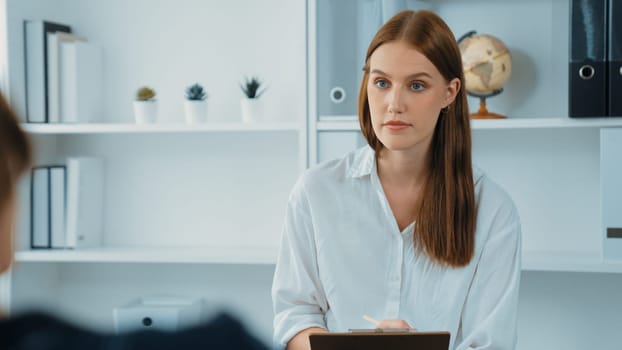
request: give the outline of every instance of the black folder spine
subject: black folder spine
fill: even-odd
[[[607,0],[570,0],[570,51],[569,74],[569,117],[601,117],[607,115],[607,57],[606,53],[607,41]]]
[[[622,117],[622,0],[609,0],[609,42],[608,59],[609,82],[608,86],[609,98],[609,116]]]

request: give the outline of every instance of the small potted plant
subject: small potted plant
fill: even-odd
[[[207,106],[206,100],[208,96],[203,87],[200,84],[196,83],[186,88],[185,93],[186,100],[184,102],[184,107],[185,115],[187,123],[193,124],[194,123],[206,122]]]
[[[137,90],[136,94],[136,98],[133,104],[134,109],[134,113],[137,124],[141,124],[154,123],[157,118],[157,102],[155,98],[156,94],[154,89],[144,86]]]
[[[246,78],[244,83],[240,85],[245,97],[241,99],[242,122],[255,122],[260,120],[263,112],[263,106],[259,98],[265,91],[265,89],[262,85],[263,83],[256,77]]]

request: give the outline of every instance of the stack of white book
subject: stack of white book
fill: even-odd
[[[68,158],[65,165],[38,166],[32,169],[31,190],[31,249],[57,249],[90,247],[101,246],[103,227],[103,188],[104,168],[102,159],[93,157]]]
[[[101,120],[102,103],[101,94],[103,79],[103,49],[98,45],[88,41],[83,37],[71,33],[71,28],[67,25],[45,21],[28,21],[24,21],[25,41],[25,51],[26,101],[27,121],[34,123],[77,123],[96,122]]]

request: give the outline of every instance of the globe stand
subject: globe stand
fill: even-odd
[[[489,112],[486,107],[486,98],[492,97],[498,95],[504,90],[502,88],[492,92],[488,94],[479,94],[468,92],[466,93],[470,96],[480,98],[479,110],[475,113],[471,113],[470,116],[471,119],[499,119],[508,118],[505,116],[500,114],[494,113]]]

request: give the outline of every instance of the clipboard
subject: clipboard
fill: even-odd
[[[357,329],[349,332],[335,333],[318,333],[309,335],[311,350],[383,350],[387,349],[396,350],[448,350],[450,339],[450,332],[422,332],[411,330],[402,330],[396,329],[392,330],[362,329]]]

